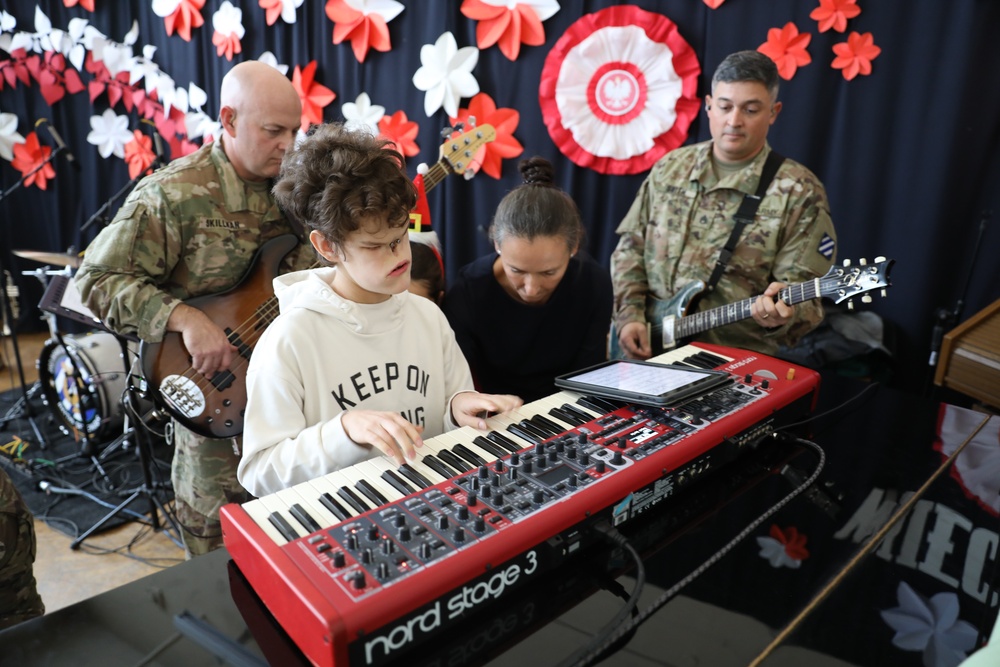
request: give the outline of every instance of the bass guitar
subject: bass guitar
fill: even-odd
[[[662,300],[650,297],[646,309],[649,337],[654,356],[676,347],[678,342],[705,331],[746,319],[751,317],[751,307],[758,297],[747,298],[738,302],[686,315],[687,310],[695,299],[705,288],[705,282],[693,281],[685,286],[669,300]],[[862,259],[854,267],[848,259],[843,266],[833,266],[823,277],[785,287],[778,293],[778,298],[790,306],[817,298],[826,297],[837,303],[848,302],[849,307],[853,307],[853,297],[863,294],[862,301],[869,302],[872,298],[866,293],[879,289],[883,291],[890,286],[889,273],[894,260],[877,257],[872,265]],[[609,358],[622,359],[627,357],[618,339],[616,328],[612,325],[609,337]]]
[[[242,434],[247,400],[246,372],[251,353],[264,330],[278,315],[279,309],[272,282],[284,257],[299,243],[296,237],[290,234],[271,239],[258,250],[247,272],[235,286],[225,292],[193,298],[184,302],[202,311],[225,331],[230,341],[239,352],[230,369],[208,378],[191,368],[191,360],[180,333],[168,332],[161,343],[141,342],[139,353],[146,384],[157,402],[182,425],[203,437],[228,438]],[[450,138],[441,147],[441,158],[423,174],[425,192],[429,191],[450,174],[459,173],[469,178],[472,172],[468,168],[478,150],[497,136],[492,125],[481,125]]]

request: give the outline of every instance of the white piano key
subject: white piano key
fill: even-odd
[[[272,511],[260,499],[256,499],[243,504],[242,507],[253,520],[272,541],[279,546],[287,544],[288,540],[271,524],[269,517]]]
[[[321,529],[339,523],[340,519],[319,503],[318,497],[310,491],[310,487],[306,484],[298,484],[292,487],[284,489],[273,495],[284,503],[290,509],[293,504],[299,504],[317,523]],[[291,516],[298,523],[297,517]]]
[[[279,499],[276,493],[263,496],[258,499],[268,511],[268,514],[275,513],[279,514],[300,537],[307,535],[311,532],[301,526],[297,520],[289,514],[287,505]]]
[[[360,463],[353,467],[364,476],[364,478],[390,502],[392,502],[407,497],[392,486],[381,477],[382,473],[386,470],[391,470],[398,473],[398,468],[395,464],[384,457],[378,457]]]
[[[321,477],[310,480],[309,484],[323,492],[329,493],[332,498],[337,501],[340,506],[353,517],[363,513],[352,506],[338,493],[340,488],[345,486],[352,487],[354,480],[346,476],[344,472],[345,468],[328,474]]]

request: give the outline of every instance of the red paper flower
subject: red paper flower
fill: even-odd
[[[789,527],[784,531],[776,525],[772,525],[769,531],[770,536],[779,542],[784,546],[785,553],[791,558],[797,561],[801,561],[809,558],[809,552],[805,545],[807,541],[807,537],[799,533],[797,529],[793,526]]]
[[[542,22],[558,11],[558,4],[548,9],[545,16],[540,16],[534,6],[526,3],[517,3],[512,7],[487,3],[480,0],[464,0],[460,10],[467,18],[477,21],[476,31],[478,48],[482,50],[498,43],[502,53],[511,61],[517,60],[521,43],[531,46],[538,46],[545,43],[545,35]]]
[[[120,71],[116,77],[112,78],[104,62],[93,59],[92,52],[88,52],[84,64],[84,69],[92,75],[92,79],[88,82],[87,86],[91,102],[95,101],[102,93],[107,92],[109,106],[114,107],[121,99],[127,111],[131,112],[135,98],[136,90],[129,86],[129,71]],[[142,92],[141,87],[137,91]]]
[[[28,68],[40,86],[41,93],[47,103],[51,106],[63,98],[67,92],[74,94],[83,90],[84,86],[77,71],[71,67],[67,70],[65,57],[60,53],[52,51],[45,51],[43,61],[37,56],[29,57],[26,62]]]
[[[845,79],[849,81],[859,75],[871,75],[872,67],[871,63],[881,52],[881,48],[873,44],[873,37],[871,33],[860,34],[856,32],[851,32],[847,41],[833,45],[833,50],[837,57],[833,61],[831,66],[836,69],[841,69]]]
[[[218,56],[225,56],[228,61],[232,61],[233,55],[241,53],[242,50],[240,37],[234,33],[223,34],[216,31],[213,35],[212,42],[216,47]]]
[[[133,130],[134,140],[127,143],[124,147],[124,160],[127,164],[130,178],[135,178],[141,174],[145,174],[153,163],[155,159],[155,153],[152,148],[152,139],[138,129]]]
[[[418,123],[408,120],[406,112],[401,110],[390,116],[385,116],[377,123],[381,136],[394,142],[397,148],[405,157],[412,157],[419,154],[419,147],[415,141],[419,128]]]
[[[327,106],[336,98],[336,94],[328,88],[314,81],[314,77],[317,66],[317,61],[312,61],[301,71],[298,65],[294,68],[292,82],[294,87],[298,93],[302,104],[302,119],[301,128],[304,132],[313,123],[318,124],[322,122],[323,114],[323,109]]]
[[[810,13],[810,17],[818,22],[820,32],[825,32],[830,29],[843,33],[846,29],[847,21],[860,14],[861,8],[856,4],[856,0],[819,0],[820,5]]]
[[[3,90],[4,80],[11,88],[15,87],[17,81],[19,81],[25,86],[30,86],[31,82],[31,76],[27,62],[27,54],[25,48],[21,48],[11,52],[11,58],[0,61],[0,71],[4,75],[0,79],[0,90]]]
[[[170,147],[170,155],[172,159],[182,157],[191,153],[198,149],[199,145],[187,139],[174,135],[167,140]],[[203,143],[211,143],[213,137],[207,136],[203,138]]]
[[[806,50],[811,40],[811,34],[807,33],[800,34],[797,27],[789,21],[783,28],[773,28],[768,31],[768,41],[758,47],[758,51],[769,57],[775,62],[780,76],[786,80],[790,80],[795,74],[799,66],[808,65],[811,61],[811,57]]]
[[[466,127],[471,127],[470,117],[476,118],[476,125],[493,125],[497,137],[479,149],[473,159],[471,166],[474,172],[479,171],[474,165],[481,165],[481,170],[496,179],[501,178],[502,159],[517,157],[523,153],[523,147],[513,134],[519,123],[519,114],[515,109],[505,108],[498,109],[493,99],[487,93],[479,93],[472,98],[467,109],[460,108],[458,117],[449,119],[453,125],[461,121]]]
[[[191,42],[191,30],[204,25],[204,19],[200,12],[206,0],[180,0],[173,12],[164,18],[167,35],[171,37],[176,29],[178,35],[186,41]]]
[[[41,190],[47,190],[47,181],[54,178],[56,174],[55,170],[51,163],[45,161],[51,156],[52,148],[40,145],[36,132],[32,131],[26,136],[24,144],[15,144],[13,148],[14,158],[11,162],[12,167],[18,170],[25,179],[24,186],[36,185]]]
[[[712,9],[716,9],[723,4],[726,0],[703,0],[706,5]]]
[[[85,9],[91,12],[95,12],[94,4],[94,0],[63,0],[66,7],[72,7],[78,4]]]
[[[350,40],[355,57],[360,62],[364,62],[369,48],[385,53],[391,49],[391,45],[387,22],[396,16],[403,7],[388,17],[373,11],[366,14],[354,9],[343,0],[328,0],[325,8],[327,17],[335,23],[332,40],[333,44],[340,44],[346,39]]]
[[[268,26],[272,26],[281,15],[284,5],[284,0],[258,0],[259,7],[265,9],[266,13],[266,22]]]

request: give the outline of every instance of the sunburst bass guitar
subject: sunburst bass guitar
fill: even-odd
[[[750,318],[752,305],[757,297],[748,298],[738,302],[686,315],[688,308],[705,287],[703,281],[693,281],[668,300],[650,298],[645,310],[649,329],[649,340],[655,356],[673,348],[681,341],[704,331]],[[852,266],[849,260],[842,266],[834,266],[822,277],[809,281],[787,286],[779,292],[778,298],[789,305],[818,298],[827,297],[836,303],[849,302],[857,295],[869,301],[868,292],[890,287],[889,272],[894,261],[878,256],[872,265],[863,260]],[[612,326],[609,337],[609,357],[613,359],[625,358],[626,354],[619,342],[616,328]]]
[[[294,235],[283,235],[267,242],[258,250],[247,272],[236,286],[225,292],[193,298],[184,302],[202,311],[225,331],[230,341],[239,352],[230,369],[207,378],[192,368],[190,356],[179,333],[168,332],[161,343],[141,343],[139,353],[146,384],[157,403],[181,424],[203,437],[228,438],[242,434],[247,400],[246,371],[251,354],[262,333],[278,314],[279,310],[272,283],[282,260],[299,243]],[[429,191],[450,174],[458,173],[470,177],[469,167],[477,151],[497,137],[492,125],[481,125],[450,138],[441,147],[441,158],[423,174],[425,192]]]

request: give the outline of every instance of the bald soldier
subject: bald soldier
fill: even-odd
[[[274,68],[254,60],[235,65],[223,79],[220,93],[222,138],[172,162],[141,181],[122,206],[112,223],[102,231],[87,249],[76,282],[85,303],[113,332],[137,335],[142,341],[160,342],[166,332],[178,332],[190,354],[192,368],[208,377],[229,367],[239,357],[222,328],[201,311],[183,302],[190,298],[222,292],[240,283],[256,252],[268,239],[294,232],[302,243],[283,260],[279,272],[305,269],[316,261],[308,237],[282,214],[271,194],[272,181],[300,126],[301,102],[290,81]],[[241,444],[238,438],[221,440],[201,438],[174,421],[172,477],[178,518],[188,557],[203,554],[222,545],[218,511],[225,502],[244,502],[249,498],[235,478]]]

